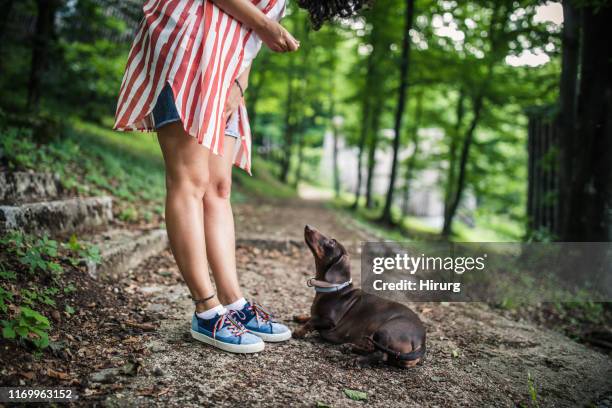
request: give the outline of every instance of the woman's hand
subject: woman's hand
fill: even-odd
[[[299,47],[299,43],[284,27],[274,20],[268,19],[267,23],[263,27],[256,30],[256,32],[262,40],[272,51],[279,52],[289,52],[296,51]]]
[[[266,45],[272,50],[276,52],[289,52],[297,50],[299,46],[299,42],[283,27],[276,21],[267,17],[264,13],[248,0],[213,0],[215,4],[241,22],[255,31]]]
[[[224,110],[226,121],[235,113],[239,106],[242,98],[242,95],[240,89],[236,83],[234,82],[231,87],[228,97],[225,104]]]

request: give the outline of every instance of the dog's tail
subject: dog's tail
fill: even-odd
[[[367,337],[370,342],[378,349],[389,354],[389,355],[402,362],[407,362],[419,360],[423,361],[426,354],[426,345],[424,344],[418,349],[407,353],[403,353],[398,351],[393,350],[386,346],[379,343],[370,337]]]

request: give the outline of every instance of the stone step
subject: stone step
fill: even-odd
[[[62,191],[58,176],[51,173],[8,172],[0,172],[0,203],[7,203],[29,202],[54,199],[58,197]]]
[[[16,205],[0,205],[0,231],[11,230],[19,230],[27,233],[56,235],[70,233],[104,225],[113,219],[111,197],[103,196],[104,197],[75,198],[53,201],[49,201]]]
[[[90,243],[97,245],[100,249],[101,263],[97,265],[91,262],[86,262],[88,273],[94,278],[117,278],[122,274],[135,267],[147,258],[157,254],[164,250],[168,247],[168,238],[165,229],[154,229],[152,230],[110,230],[105,232],[91,237],[85,240]]]

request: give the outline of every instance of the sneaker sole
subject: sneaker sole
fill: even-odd
[[[191,329],[191,334],[193,338],[197,340],[210,345],[227,352],[236,353],[255,353],[263,351],[265,346],[264,342],[252,344],[231,344],[222,342],[200,333]]]
[[[290,330],[286,332],[282,333],[273,334],[261,333],[250,330],[252,331],[249,332],[259,337],[263,340],[267,342],[280,342],[285,341],[290,339],[292,335],[292,333]]]

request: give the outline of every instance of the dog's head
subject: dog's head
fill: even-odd
[[[318,231],[306,224],[304,231],[305,240],[315,259],[316,269],[316,279],[332,283],[342,283],[348,281],[351,277],[349,258],[346,250],[338,241],[326,237]]]

